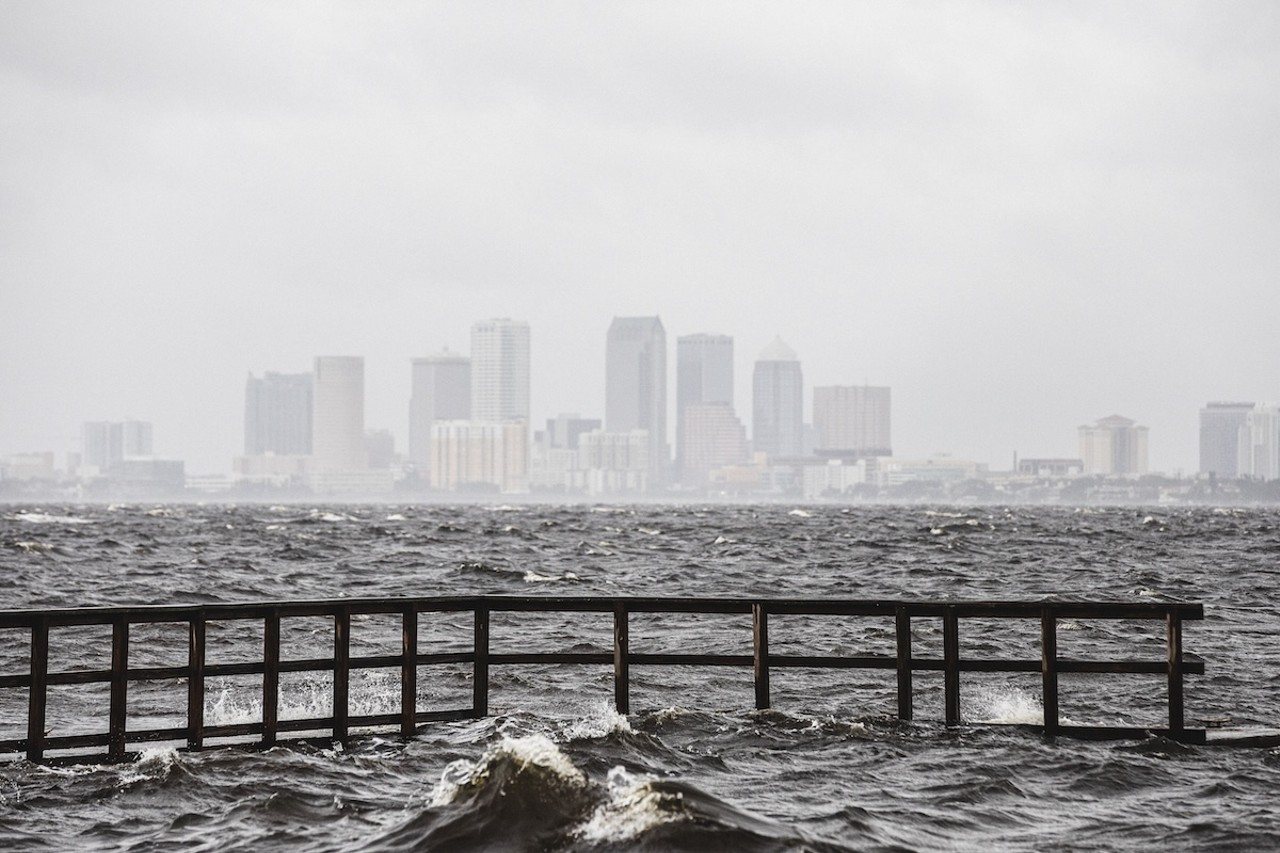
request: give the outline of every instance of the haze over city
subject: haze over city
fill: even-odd
[[[613,316],[661,315],[669,338],[708,331],[734,336],[737,409],[748,424],[752,362],[779,335],[799,354],[806,386],[876,384],[893,388],[894,451],[918,457],[943,452],[1005,468],[1014,456],[1077,456],[1076,427],[1119,412],[1149,427],[1151,470],[1195,472],[1198,410],[1209,400],[1280,400],[1280,339],[1273,327],[1280,296],[1280,152],[1280,11],[1271,3],[873,4],[465,4],[11,3],[0,6],[0,220],[0,453],[78,449],[82,422],[136,418],[155,424],[155,454],[186,460],[188,472],[224,472],[243,443],[244,383],[249,373],[310,371],[315,355],[364,355],[367,426],[388,429],[406,447],[411,359],[448,348],[465,353],[474,320],[510,316],[530,323],[533,425],[562,412],[604,414],[605,333]]]

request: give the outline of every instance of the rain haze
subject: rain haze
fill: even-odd
[[[1118,413],[1149,427],[1151,471],[1195,473],[1198,410],[1210,400],[1280,400],[1280,97],[1280,6],[1272,3],[1143,3],[181,3],[4,2],[0,16],[0,453],[77,450],[83,421],[135,418],[153,422],[156,455],[186,460],[188,473],[225,472],[242,446],[245,380],[249,373],[310,371],[315,355],[364,355],[367,427],[391,429],[402,452],[407,438],[410,359],[443,349],[467,352],[471,323],[496,316],[527,320],[532,332],[532,424],[564,412],[603,416],[606,331],[613,316],[660,315],[674,376],[674,337],[703,331],[735,337],[736,409],[750,430],[751,363],[777,335],[799,354],[806,386],[865,383],[892,387],[894,453],[920,457],[942,452],[1008,469],[1013,456],[1078,456],[1076,427]]]

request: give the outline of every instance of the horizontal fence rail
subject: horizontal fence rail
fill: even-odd
[[[23,671],[0,671],[0,690],[27,690],[26,738],[0,740],[0,753],[33,761],[126,760],[133,745],[164,742],[195,751],[217,743],[250,743],[266,747],[307,731],[345,744],[353,730],[393,729],[410,736],[426,723],[488,716],[491,667],[530,665],[613,665],[615,707],[629,714],[632,666],[743,667],[752,670],[755,708],[771,706],[770,673],[787,668],[894,670],[898,719],[913,719],[914,672],[942,672],[946,726],[960,726],[962,673],[1041,673],[1043,725],[1034,727],[1049,735],[1122,738],[1161,734],[1185,742],[1204,743],[1205,731],[1185,726],[1183,676],[1204,673],[1204,663],[1183,653],[1182,622],[1204,619],[1201,604],[979,601],[951,602],[811,599],[477,596],[359,599],[235,604],[0,611],[0,642],[17,634],[29,637],[29,666]],[[1167,680],[1167,727],[1079,726],[1060,722],[1059,675],[1064,673],[1159,674]],[[491,652],[490,621],[496,613],[599,613],[612,619],[613,652]],[[735,614],[751,616],[751,654],[645,653],[630,648],[632,614]],[[773,654],[769,647],[770,618],[782,616],[882,617],[893,621],[893,655]],[[1070,659],[1058,655],[1058,626],[1065,620],[1142,620],[1164,622],[1165,654],[1159,659]],[[960,622],[971,619],[1030,621],[1040,642],[1037,657],[991,659],[960,656]],[[107,730],[88,734],[50,736],[46,713],[50,686],[107,685]],[[131,683],[186,682],[184,727],[129,728],[128,709]],[[261,715],[257,721],[212,725],[205,722],[206,687],[211,678],[261,676]],[[96,625],[110,630],[110,669],[50,669],[50,630]],[[282,673],[331,673],[332,713],[300,719],[279,719]],[[419,666],[471,665],[470,707],[419,710]],[[132,627],[176,623],[187,635],[186,662],[168,666],[130,666]],[[399,670],[398,712],[352,715],[351,672],[371,669]],[[331,655],[301,659],[281,659],[281,621],[306,617],[332,618]],[[262,628],[262,653],[253,661],[209,662],[209,624]],[[418,648],[422,614],[463,614],[471,617],[470,651],[434,651]],[[401,625],[400,649],[392,654],[351,656],[352,617],[390,616]],[[942,657],[913,655],[913,627],[922,619],[941,620]]]

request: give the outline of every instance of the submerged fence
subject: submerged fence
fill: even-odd
[[[221,743],[276,744],[290,735],[311,732],[345,743],[353,730],[392,729],[411,736],[423,723],[488,716],[491,667],[533,665],[612,665],[615,708],[630,713],[631,667],[738,667],[752,669],[755,708],[771,707],[770,672],[787,668],[894,670],[898,719],[914,717],[915,672],[942,672],[946,726],[961,725],[961,678],[964,673],[1040,673],[1044,734],[1122,739],[1158,733],[1183,742],[1204,743],[1205,731],[1184,725],[1184,675],[1204,673],[1203,661],[1183,654],[1182,622],[1203,619],[1202,605],[1174,603],[982,602],[928,602],[719,598],[546,597],[476,596],[360,599],[246,604],[0,611],[0,642],[29,635],[29,667],[0,672],[0,691],[26,689],[26,737],[0,740],[0,754],[39,762],[55,760],[125,760],[139,744],[168,742],[196,750]],[[1160,675],[1167,685],[1167,727],[1066,725],[1059,716],[1059,676],[1068,672]],[[631,617],[638,614],[750,614],[750,654],[648,653],[631,649]],[[561,651],[493,652],[490,647],[491,618],[498,613],[594,613],[612,621],[613,652]],[[770,620],[785,616],[892,619],[893,654],[777,654],[770,651]],[[1058,655],[1058,627],[1067,620],[1142,620],[1163,623],[1164,653],[1159,659],[1072,659]],[[46,714],[50,686],[106,684],[107,730],[85,734],[50,736]],[[1012,620],[1024,623],[1038,641],[1038,655],[996,659],[961,655],[961,624],[969,620]],[[261,719],[229,724],[206,723],[206,686],[211,678],[261,675]],[[186,725],[157,728],[131,728],[129,707],[132,684],[184,681]],[[110,629],[110,668],[51,668],[50,635],[73,626],[104,626]],[[301,719],[280,719],[281,673],[331,673],[332,713]],[[470,707],[425,710],[419,708],[419,668],[470,664]],[[140,626],[174,625],[187,635],[185,663],[142,667],[131,665],[131,630]],[[351,714],[351,673],[371,669],[399,671],[399,711],[391,713]],[[332,655],[295,659],[281,658],[281,623],[306,617],[332,619]],[[208,629],[211,623],[262,630],[261,655],[250,661],[219,663],[208,660]],[[351,620],[375,615],[392,619],[401,625],[400,649],[393,654],[352,656]],[[419,621],[442,614],[470,614],[470,650],[460,651],[420,649]],[[925,620],[941,620],[942,657],[913,655],[913,632]]]

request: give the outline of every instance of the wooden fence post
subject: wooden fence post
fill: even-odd
[[[617,712],[624,715],[630,713],[629,706],[629,616],[626,602],[616,601],[614,608],[614,660],[615,704]]]
[[[28,704],[27,760],[35,763],[42,762],[46,717],[48,661],[49,643],[49,626],[47,618],[40,616],[32,627],[31,638],[30,673],[30,682]]]
[[[408,737],[416,732],[417,681],[417,649],[418,635],[417,612],[415,605],[407,605],[403,611],[401,684],[401,734]]]
[[[768,661],[768,614],[763,602],[756,602],[751,605],[753,621],[753,663],[756,709],[761,710],[770,708],[770,677]]]
[[[204,669],[206,654],[206,623],[202,609],[198,614],[192,617],[189,624],[187,743],[189,750],[200,750],[203,745],[205,681],[204,676]]]
[[[1175,608],[1170,607],[1166,616],[1167,630],[1168,679],[1168,709],[1170,733],[1175,735],[1183,730],[1185,725],[1184,714],[1183,665],[1182,645],[1181,616]]]
[[[278,609],[274,608],[264,618],[264,640],[263,659],[264,663],[262,709],[263,730],[261,744],[268,746],[273,745],[276,741],[278,718],[280,648],[280,614]]]
[[[895,617],[898,719],[910,722],[913,716],[912,649],[911,618],[906,606],[897,606]]]
[[[1042,701],[1044,734],[1051,736],[1057,735],[1059,726],[1059,711],[1056,616],[1052,606],[1046,604],[1041,611],[1041,657],[1042,679]]]
[[[350,663],[350,610],[345,606],[341,606],[334,615],[334,669],[333,692],[333,739],[345,745],[348,739]]]
[[[126,735],[129,638],[129,623],[125,616],[117,616],[112,623],[112,657],[110,691],[109,730],[109,756],[116,760],[123,760],[125,752]]]
[[[490,613],[487,606],[477,604],[474,614],[474,660],[473,683],[473,716],[478,717],[488,716],[488,688]]]
[[[945,605],[943,617],[944,663],[945,723],[948,727],[961,725],[960,706],[959,658],[958,620],[955,605]]]

